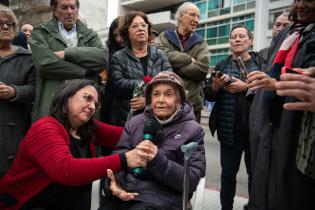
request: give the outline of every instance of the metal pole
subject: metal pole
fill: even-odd
[[[188,199],[189,185],[189,158],[186,158],[185,156],[184,163],[184,172],[183,189],[183,203],[182,207],[183,205],[183,210],[187,210]]]

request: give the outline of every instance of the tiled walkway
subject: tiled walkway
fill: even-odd
[[[205,189],[203,201],[203,209],[197,209],[200,210],[221,210],[220,200],[219,195],[219,191],[215,190],[207,189]],[[243,206],[247,203],[248,199],[246,198],[236,196],[234,200],[234,206],[233,210],[243,210]]]

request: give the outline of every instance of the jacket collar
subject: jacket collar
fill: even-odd
[[[58,23],[58,21],[56,17],[53,17],[50,21],[45,24],[41,24],[40,27],[45,30],[53,37],[66,45],[65,41],[64,40],[61,36],[59,32]],[[88,32],[90,31],[83,23],[78,20],[76,24],[76,25],[78,40],[82,40],[84,42],[90,39],[93,34]]]
[[[177,34],[176,31],[176,29],[172,28],[174,29],[169,29],[164,32],[166,38],[173,44],[180,49],[181,49],[181,45]],[[196,44],[201,43],[204,41],[203,37],[202,37],[198,34],[195,32],[194,31],[188,39],[188,41],[187,48],[182,50],[184,50],[184,52],[191,48]]]
[[[122,51],[125,53],[131,58],[135,60],[139,60],[138,59],[134,54],[132,51],[130,46],[126,46]],[[153,52],[153,48],[154,49],[152,46],[148,45],[147,56],[149,59],[151,56],[152,55],[157,54]]]

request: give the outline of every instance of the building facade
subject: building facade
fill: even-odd
[[[254,43],[253,50],[259,50],[269,45],[271,38],[271,28],[276,17],[284,11],[290,10],[290,8],[293,2],[292,0],[192,0],[191,2],[195,3],[200,10],[200,14],[201,18],[197,33],[204,37],[208,44],[211,57],[210,62],[211,67],[215,66],[218,62],[225,58],[229,53],[229,34],[232,27],[238,24],[242,24],[248,27],[254,34]],[[126,11],[131,9],[144,11],[149,15],[149,19],[153,24],[153,28],[159,31],[163,31],[167,28],[176,27],[175,14],[174,14],[178,6],[185,1],[175,0],[120,0],[119,15],[122,15]]]

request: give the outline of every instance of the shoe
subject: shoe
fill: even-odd
[[[243,208],[244,210],[248,210],[248,203],[244,205]]]

